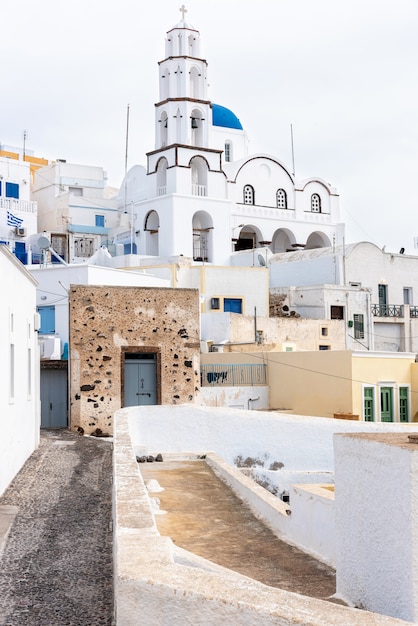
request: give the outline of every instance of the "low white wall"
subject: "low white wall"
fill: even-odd
[[[337,592],[350,602],[367,609],[418,623],[418,445],[409,443],[406,435],[382,435],[370,438],[366,435],[340,436],[335,436],[336,462],[335,475],[337,496],[336,500]]]
[[[168,537],[161,537],[157,532],[149,498],[135,458],[135,448],[141,447],[141,438],[131,439],[131,433],[136,431],[132,422],[142,418],[143,412],[131,408],[118,411],[115,416],[114,437],[113,495],[115,608],[117,626],[135,626],[139,623],[177,624],[201,624],[217,626],[221,623],[247,626],[258,624],[265,626],[288,626],[296,623],[316,626],[395,626],[404,622],[271,588],[200,558],[176,547]],[[169,406],[171,413],[165,412],[166,420],[175,420],[176,408]],[[150,407],[151,414],[157,407]]]
[[[260,410],[269,410],[269,386],[229,387],[201,387],[200,392],[200,402],[202,406],[211,407],[221,407],[237,409]]]
[[[293,541],[301,548],[313,554],[333,567],[336,568],[335,523],[335,505],[334,492],[327,489],[325,485],[314,484],[310,485],[292,485],[290,489],[290,503],[292,515],[291,536]]]

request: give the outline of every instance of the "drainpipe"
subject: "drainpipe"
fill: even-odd
[[[257,401],[261,398],[259,397],[255,398],[250,398],[249,397],[248,402],[247,404],[248,410],[252,410],[251,406],[250,408],[250,403]]]

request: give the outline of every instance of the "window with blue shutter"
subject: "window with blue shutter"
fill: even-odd
[[[6,185],[5,189],[6,193],[6,197],[11,198],[19,199],[19,185],[15,183],[7,182],[6,181]]]
[[[39,330],[39,334],[55,334],[55,306],[41,306],[37,308],[40,315],[41,321],[41,325]]]

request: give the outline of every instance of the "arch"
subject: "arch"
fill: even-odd
[[[207,195],[208,165],[207,161],[203,158],[199,156],[195,156],[190,161],[191,175],[192,195],[203,196]]]
[[[331,246],[331,242],[327,235],[321,232],[316,231],[310,234],[306,242],[305,250],[310,249],[323,248]]]
[[[158,213],[154,210],[150,210],[147,214],[144,221],[145,252],[145,254],[153,256],[158,256],[159,252],[159,225],[160,227],[159,217]]]
[[[321,196],[317,193],[313,193],[311,196],[311,211],[317,213],[321,213],[322,211],[321,200]]]
[[[198,211],[193,215],[192,222],[193,257],[193,260],[197,261],[210,262],[213,255],[213,222],[211,216],[205,211]]]
[[[168,138],[168,117],[166,111],[162,111],[160,119],[160,146],[164,148],[167,144]]]
[[[165,195],[167,192],[167,173],[168,163],[166,157],[162,157],[158,160],[156,170],[157,168],[157,195]]]
[[[178,107],[175,118],[176,130],[176,141],[177,143],[181,143],[182,129],[182,115],[180,109]]]
[[[254,189],[252,185],[246,184],[243,188],[243,203],[249,205],[254,205],[255,203],[255,196]]]
[[[234,249],[235,251],[246,250],[251,250],[261,246],[260,242],[264,240],[263,239],[260,229],[253,225],[244,225],[240,230],[238,238],[235,243]]]
[[[270,246],[271,251],[276,254],[277,253],[286,252],[296,250],[296,248],[294,245],[296,241],[295,235],[288,229],[281,228],[275,231]]]
[[[194,57],[198,57],[199,55],[199,49],[197,36],[193,34],[190,34],[188,38],[189,54],[189,56]]]
[[[200,97],[200,77],[201,75],[198,68],[195,66],[193,66],[190,71],[190,97],[197,99]]]
[[[192,110],[190,118],[191,134],[191,145],[196,146],[203,146],[203,124],[204,120],[203,115],[201,110],[196,108]]]
[[[287,199],[287,194],[285,190],[281,188],[276,191],[276,207],[280,209],[286,209],[288,208]]]

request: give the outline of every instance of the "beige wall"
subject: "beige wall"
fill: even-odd
[[[80,427],[87,433],[92,433],[98,428],[107,435],[112,432],[114,412],[123,406],[123,375],[124,351],[153,352],[157,354],[157,387],[159,404],[178,404],[195,402],[199,392],[199,299],[197,290],[185,289],[71,285],[70,291],[70,427],[74,430]]]

